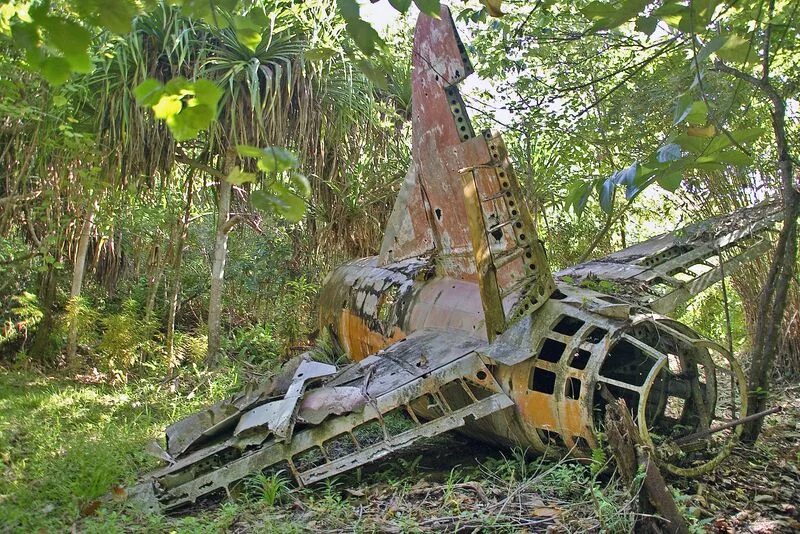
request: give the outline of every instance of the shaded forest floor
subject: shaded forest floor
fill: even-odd
[[[369,470],[360,471],[308,489],[293,489],[280,477],[256,477],[232,501],[198,508],[181,517],[145,516],[119,502],[100,502],[116,486],[129,484],[158,462],[143,452],[146,441],[160,437],[166,424],[238,389],[242,384],[241,374],[234,369],[212,375],[200,372],[189,373],[176,382],[137,381],[124,386],[110,386],[94,377],[52,377],[32,372],[0,371],[0,532],[62,531],[72,529],[83,532],[191,532],[410,531],[553,531],[558,532],[629,531],[636,518],[631,509],[633,498],[600,468],[607,460],[598,453],[594,466],[558,459],[527,458],[519,451],[497,451],[457,436],[432,441]],[[711,474],[696,480],[671,480],[678,501],[696,531],[720,532],[791,532],[800,530],[800,386],[782,388],[772,404],[783,404],[785,411],[768,419],[762,440],[754,447],[738,447],[732,458]]]

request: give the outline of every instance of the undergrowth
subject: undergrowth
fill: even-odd
[[[0,532],[63,531],[84,515],[93,515],[84,526],[87,531],[116,531],[133,520],[120,511],[97,505],[96,500],[109,493],[114,486],[130,484],[141,473],[156,466],[158,461],[142,452],[147,441],[161,437],[165,426],[211,401],[225,396],[241,388],[240,374],[234,367],[213,375],[199,372],[184,375],[173,393],[167,385],[140,380],[121,386],[87,384],[25,372],[5,371],[0,374],[0,456],[3,472],[0,478]],[[158,523],[158,518],[138,518],[145,531],[150,521]],[[216,524],[222,511],[209,515],[208,524]]]

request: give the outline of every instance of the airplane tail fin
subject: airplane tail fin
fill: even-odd
[[[555,287],[542,244],[524,200],[500,136],[491,132],[475,133],[458,86],[473,70],[447,7],[442,7],[439,20],[420,14],[414,36],[412,87],[412,121],[413,137],[411,165],[390,217],[377,264],[384,265],[416,256],[431,255],[436,258],[438,274],[455,278],[476,280],[480,283],[489,337],[503,330],[507,321],[514,315],[535,310],[549,298]]]

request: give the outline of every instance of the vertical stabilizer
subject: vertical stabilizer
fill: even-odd
[[[482,296],[484,304],[497,311],[516,302],[515,314],[538,308],[552,293],[555,286],[533,221],[527,209],[500,136],[491,132],[475,133],[457,85],[473,71],[447,6],[442,8],[439,19],[420,14],[414,35],[412,85],[412,159],[409,171],[397,199],[382,242],[378,265],[384,265],[413,257],[429,254],[434,255],[439,275],[479,282],[486,291]],[[503,330],[506,317],[498,317],[495,330]]]

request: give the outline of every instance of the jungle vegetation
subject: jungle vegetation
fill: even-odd
[[[318,339],[314,299],[326,272],[342,260],[374,254],[408,164],[410,141],[410,51],[414,12],[438,13],[437,0],[379,0],[395,23],[378,32],[355,0],[37,0],[0,2],[0,369],[5,410],[26,410],[50,396],[79,405],[93,395],[107,396],[109,403],[154,402],[154,412],[139,417],[125,411],[98,434],[62,429],[79,443],[128,435],[128,455],[169,420],[235,389],[248,373],[264,374]],[[752,412],[763,410],[776,386],[800,378],[800,295],[797,262],[797,217],[800,212],[800,2],[793,0],[505,0],[453,0],[451,6],[481,81],[464,98],[477,125],[503,131],[554,268],[598,257],[664,231],[773,197],[782,199],[787,213],[772,255],[756,261],[682,310],[683,321],[732,347],[748,371]],[[38,437],[29,465],[9,451],[25,439],[0,412],[0,445],[7,476],[0,486],[0,524],[57,528],[76,519],[83,506],[147,463],[139,457],[116,465],[113,455],[99,461],[107,470],[79,489],[80,503],[58,491],[40,502],[70,503],[53,522],[24,516],[24,486],[54,464]],[[85,390],[70,384],[75,376],[101,385]],[[745,431],[752,442],[759,436],[761,420]],[[61,479],[44,482],[46,488],[63,486]],[[51,406],[48,418],[67,417]]]

